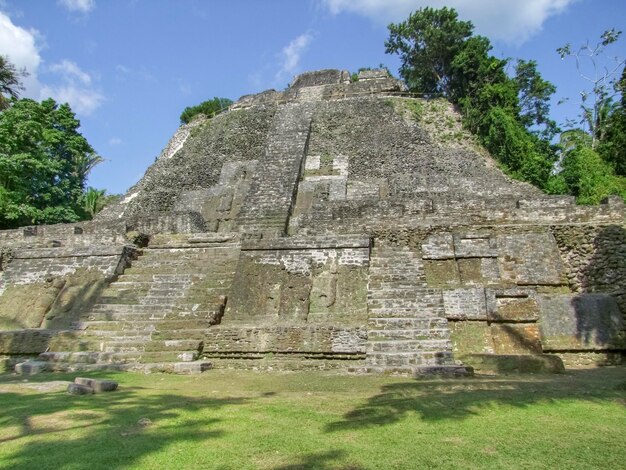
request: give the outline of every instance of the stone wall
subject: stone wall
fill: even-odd
[[[13,249],[8,263],[3,260],[0,283],[0,328],[6,330],[47,327],[52,328],[69,328],[72,321],[77,319],[82,312],[95,302],[104,287],[122,272],[134,255],[134,249],[125,246],[109,247],[98,246],[90,247],[63,246],[54,248]]]
[[[459,360],[486,372],[559,371],[563,364],[579,366],[619,360],[625,350],[626,272],[624,201],[613,196],[599,206],[578,206],[571,197],[543,195],[531,185],[511,180],[461,126],[461,118],[447,102],[415,98],[384,71],[362,71],[354,82],[346,71],[326,70],[299,75],[287,89],[246,96],[212,119],[200,118],[180,128],[142,179],[119,202],[88,222],[0,231],[0,329],[0,353],[31,354],[53,348],[41,356],[56,363],[157,362],[206,358],[253,361],[278,355],[321,363],[341,359],[359,370],[411,373],[466,373]],[[71,329],[69,333],[48,340],[48,332]],[[129,242],[145,247],[142,253],[122,246]]]

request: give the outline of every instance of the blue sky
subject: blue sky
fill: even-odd
[[[494,44],[494,54],[501,57],[516,57],[537,60],[542,75],[557,85],[557,98],[571,97],[570,103],[552,109],[557,122],[576,115],[576,95],[585,85],[578,77],[573,61],[562,62],[554,50],[567,42],[578,45],[588,40],[595,41],[606,28],[626,29],[626,0],[451,0],[445,1],[393,0],[0,0],[0,52],[30,72],[23,96],[40,99],[51,96],[60,101],[68,101],[82,122],[82,133],[105,160],[90,175],[89,184],[112,193],[124,192],[141,177],[179,125],[179,116],[184,108],[216,96],[232,98],[270,88],[283,89],[298,72],[323,68],[338,68],[356,71],[359,67],[386,64],[395,74],[400,63],[396,57],[383,53],[388,23],[402,21],[412,11],[424,6],[452,6],[458,10],[462,19],[472,20],[478,33],[488,36]],[[626,58],[626,35],[608,52]]]

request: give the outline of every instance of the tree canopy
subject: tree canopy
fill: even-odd
[[[87,174],[102,159],[78,131],[80,123],[67,104],[58,105],[54,100],[48,99],[40,103],[30,99],[12,100],[11,106],[0,113],[0,228],[10,228],[22,225],[78,221],[87,216],[83,208],[83,196]]]
[[[189,123],[197,114],[203,114],[210,118],[227,108],[233,103],[231,99],[215,97],[211,100],[205,101],[195,106],[185,108],[180,117],[181,123]]]
[[[549,101],[556,88],[540,76],[534,61],[519,61],[514,65],[515,75],[511,78],[507,73],[507,67],[511,61],[496,58],[490,54],[492,47],[488,38],[473,34],[474,27],[471,22],[459,20],[456,10],[447,8],[437,9],[428,7],[413,12],[405,22],[389,25],[389,38],[386,43],[386,52],[400,54],[401,64],[400,73],[412,91],[428,94],[442,94],[457,105],[463,115],[465,126],[476,134],[509,174],[543,188],[547,185],[551,169],[558,156],[548,140],[556,131],[556,124],[549,119]]]
[[[581,122],[585,126],[579,131],[590,137],[573,139],[571,134],[562,134],[560,144],[555,143],[555,138],[561,131],[550,115],[550,101],[557,88],[542,77],[534,60],[499,59],[490,54],[492,47],[488,38],[474,34],[472,22],[460,20],[455,10],[448,8],[435,9],[427,7],[413,12],[406,21],[388,26],[390,36],[385,43],[387,53],[399,54],[401,62],[400,74],[412,91],[428,95],[443,95],[456,105],[463,117],[464,124],[494,156],[505,172],[518,179],[529,182],[550,193],[567,193],[576,195],[580,203],[595,203],[608,194],[626,194],[624,180],[619,178],[626,170],[626,110],[623,91],[626,86],[626,74],[616,84],[607,77],[618,69],[613,66],[607,74],[593,75],[591,92],[582,91]],[[597,46],[587,44],[575,51],[570,44],[558,50],[561,57],[574,56],[579,66],[581,55],[591,56],[594,60],[619,38],[620,32],[613,29],[605,32]],[[622,101],[617,103],[608,89],[610,83],[622,93]],[[619,67],[625,63],[617,61]]]
[[[20,79],[28,74],[23,70],[19,70],[9,61],[8,57],[0,55],[0,111],[6,109],[10,104],[10,99],[17,99],[20,93],[23,89]]]

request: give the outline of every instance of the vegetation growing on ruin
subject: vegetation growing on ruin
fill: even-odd
[[[214,98],[203,102],[198,105],[185,108],[180,117],[181,123],[186,124],[190,122],[197,115],[201,114],[209,118],[211,118],[229,107],[233,103],[231,99],[215,97]]]
[[[591,57],[601,73],[597,73],[591,91],[582,91],[581,116],[566,125],[570,128],[563,132],[550,117],[550,100],[557,88],[541,77],[534,60],[499,59],[490,54],[492,47],[488,38],[474,34],[472,22],[460,20],[455,9],[435,9],[427,7],[413,12],[405,22],[389,25],[389,37],[385,45],[388,53],[399,54],[401,61],[400,74],[412,91],[434,96],[443,95],[458,108],[462,115],[464,124],[492,154],[508,174],[518,179],[529,182],[549,193],[574,194],[580,203],[597,203],[609,194],[619,194],[626,199],[626,142],[624,138],[626,127],[624,94],[625,74],[618,82],[617,74],[625,66],[622,59],[605,67],[601,59],[605,58],[604,50],[619,39],[620,31],[608,30],[596,45],[586,44],[577,49],[568,44],[557,51],[562,58],[573,57],[578,61],[581,56]]]
[[[468,379],[418,381],[406,378],[332,375],[326,372],[260,373],[252,371],[214,370],[199,376],[151,375],[120,373],[91,373],[91,377],[108,377],[121,383],[117,392],[83,396],[67,395],[64,384],[55,384],[50,381],[71,380],[77,375],[42,374],[25,381],[6,375],[0,377],[3,412],[0,422],[0,466],[13,469],[58,468],[105,468],[168,468],[307,469],[453,468],[542,469],[569,468],[619,468],[626,458],[623,430],[626,384],[622,368],[606,368],[553,375],[484,377]]]
[[[0,113],[0,229],[33,224],[71,222],[88,218],[88,212],[85,208],[85,183],[89,171],[103,160],[79,132],[80,122],[67,104],[58,104],[51,98],[40,103],[30,99],[12,100],[11,105]]]
[[[23,87],[20,80],[27,74],[17,69],[6,57],[0,56],[0,229],[36,224],[68,222],[88,219],[114,199],[103,190],[85,187],[88,174],[98,164],[103,161],[79,131],[80,123],[68,104],[58,104],[52,98],[39,102],[29,99],[18,99]]]

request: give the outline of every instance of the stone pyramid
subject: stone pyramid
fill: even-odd
[[[460,118],[446,101],[424,99],[407,93],[402,83],[380,70],[362,71],[354,81],[346,71],[326,70],[300,74],[284,92],[271,91],[245,96],[213,119],[200,117],[181,127],[142,179],[120,201],[89,222],[1,231],[0,351],[8,365],[37,354],[43,368],[81,370],[103,368],[197,372],[212,367],[341,369],[356,372],[462,375],[472,372],[557,371],[567,367],[620,361],[623,356],[626,301],[626,243],[623,201],[612,197],[599,207],[577,206],[571,197],[547,196],[530,185],[511,180],[461,126]]]

